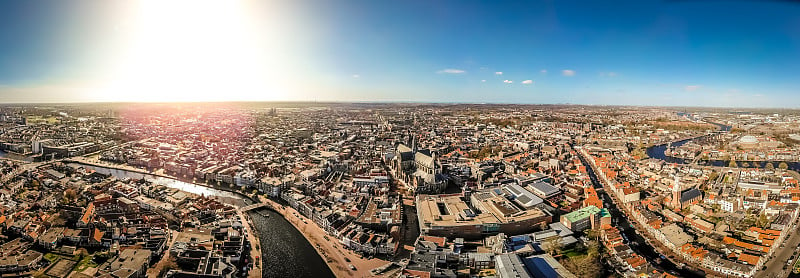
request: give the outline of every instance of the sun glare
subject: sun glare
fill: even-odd
[[[181,1],[139,1],[130,8],[132,14],[127,26],[123,27],[127,37],[106,80],[94,97],[106,100],[156,102],[183,101],[279,100],[284,99],[279,83],[279,74],[270,71],[281,62],[268,47],[275,43],[264,41],[271,34],[256,22],[256,18],[245,1],[205,0],[185,0]]]

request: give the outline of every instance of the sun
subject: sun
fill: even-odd
[[[267,41],[262,22],[257,20],[244,1],[204,0],[136,1],[130,8],[132,15],[123,28],[126,38],[114,58],[108,75],[93,98],[114,101],[157,102],[204,101],[281,100],[283,91],[279,84],[280,74],[272,70],[285,63],[269,46],[279,43]]]

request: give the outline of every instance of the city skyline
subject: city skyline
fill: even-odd
[[[0,22],[9,27],[0,32],[0,93],[3,103],[68,102],[281,101],[493,103],[557,103],[619,105],[751,107],[799,107],[800,101],[792,99],[800,87],[793,78],[800,70],[800,30],[800,5],[789,1],[624,1],[615,3],[559,2],[542,1],[500,4],[414,1],[400,3],[355,1],[271,3],[248,1],[93,2],[85,1],[50,3],[30,1],[2,4]]]

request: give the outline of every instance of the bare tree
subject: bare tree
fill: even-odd
[[[73,203],[77,197],[77,194],[75,190],[71,188],[64,190],[64,197],[71,203]]]
[[[594,228],[596,229],[592,229],[586,230],[586,236],[594,240],[598,240],[600,238],[601,234],[601,232],[599,228]]]
[[[549,254],[554,256],[560,254],[562,250],[563,246],[561,243],[561,241],[560,237],[556,236],[548,238],[542,244],[543,249]]]
[[[604,272],[603,270],[600,253],[600,245],[595,241],[589,241],[587,244],[587,255],[581,256],[577,256],[561,261],[562,265],[578,277],[585,278],[590,278],[603,277]]]

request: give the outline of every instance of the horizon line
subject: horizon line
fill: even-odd
[[[684,105],[644,105],[622,104],[590,104],[568,103],[522,103],[500,102],[446,102],[424,101],[320,101],[298,100],[255,100],[251,101],[235,100],[227,101],[162,101],[158,102],[142,101],[85,101],[63,102],[0,102],[0,106],[27,105],[77,105],[100,104],[218,104],[265,103],[276,103],[335,104],[391,104],[444,105],[484,105],[495,106],[506,105],[529,106],[584,106],[607,107],[630,107],[653,108],[702,108],[725,109],[752,109],[767,110],[771,109],[788,110],[800,110],[800,107],[757,107],[735,106],[706,106]]]

